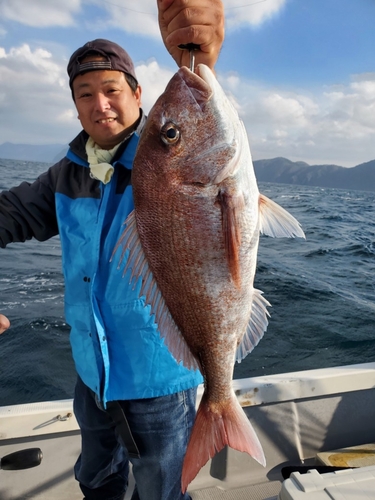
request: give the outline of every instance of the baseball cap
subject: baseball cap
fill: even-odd
[[[72,88],[73,81],[78,75],[88,71],[101,70],[117,70],[129,74],[137,81],[133,63],[129,55],[122,47],[115,43],[104,39],[98,39],[88,42],[73,53],[69,61],[67,69],[69,77],[69,83],[71,90]],[[92,53],[104,56],[107,60],[99,61],[80,62],[87,56],[94,54]]]

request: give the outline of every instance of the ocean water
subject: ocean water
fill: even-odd
[[[252,353],[234,368],[236,378],[375,361],[375,193],[264,183],[259,186],[262,192],[288,210],[300,221],[307,239],[275,239],[263,236],[260,240],[257,271],[255,283],[272,305],[268,329],[264,337]],[[61,267],[59,238],[57,237],[42,243],[34,241],[9,245],[5,250],[0,248],[0,311],[8,316],[13,326],[0,337],[0,405],[71,398],[76,377],[69,346],[69,328],[64,321],[63,302],[64,288]],[[49,166],[41,163],[0,160],[0,191],[18,184],[24,180],[31,181]]]

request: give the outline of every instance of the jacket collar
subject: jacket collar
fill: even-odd
[[[131,169],[132,167],[132,162],[134,158],[135,150],[140,135],[145,125],[146,117],[142,109],[140,109],[140,116],[136,127],[123,142],[118,149],[113,159],[112,164],[116,162],[123,164],[126,168]],[[86,144],[89,136],[83,129],[70,143],[68,152],[66,156],[69,159],[83,166],[89,166],[87,159]],[[124,151],[126,155],[123,155]]]

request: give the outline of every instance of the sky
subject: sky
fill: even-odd
[[[333,164],[350,167],[375,159],[375,0],[224,0],[226,23],[226,36],[216,68],[217,78],[235,104],[247,131],[254,160],[281,157],[313,164]],[[163,45],[158,28],[156,0],[0,0],[0,144],[7,142],[27,144],[68,144],[81,129],[68,84],[66,68],[70,55],[81,45],[96,38],[106,38],[121,44],[132,56],[143,92],[143,107],[147,113],[177,68]]]

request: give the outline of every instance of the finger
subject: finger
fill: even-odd
[[[207,13],[207,15],[196,15],[186,16],[186,10],[179,14],[166,24],[166,43],[171,46],[180,44],[181,43],[192,43],[207,46],[211,43],[222,44],[224,37],[224,25],[220,16],[211,12]],[[197,12],[206,12],[206,11],[197,10]]]
[[[158,11],[167,36],[172,34],[180,39],[178,32],[190,27],[202,27],[197,33],[200,34],[207,28],[212,37],[212,41],[216,39],[222,43],[224,36],[224,12],[221,0],[212,0],[203,2],[202,0],[172,0],[167,8]],[[199,43],[199,40],[188,40],[180,43]]]
[[[178,33],[174,33],[167,37],[166,45],[170,47],[170,52],[174,59],[178,62],[179,66],[185,66],[190,67],[190,55],[188,50],[179,51],[179,52],[174,48],[187,40],[194,40],[193,43],[199,45],[200,50],[194,50],[195,62],[195,66],[202,63],[213,69],[220,51],[221,43],[217,38],[213,38],[209,28],[203,28],[200,26],[193,26],[182,30]]]
[[[217,26],[221,20],[221,12],[216,10],[212,10],[208,7],[196,6],[188,7],[178,10],[173,6],[165,12],[163,16],[164,21],[168,27],[169,33],[184,27],[195,25]]]
[[[198,64],[203,63],[213,69],[219,54],[224,38],[224,8],[221,0],[158,0],[159,16],[159,23],[163,39],[167,49],[179,66],[190,66],[190,57],[187,50],[182,52],[177,48],[181,44],[193,43],[200,46],[200,51],[195,51],[196,63]]]
[[[219,43],[216,43],[214,33],[214,28],[210,26],[195,25],[191,25],[174,31],[168,35],[166,39],[166,43],[171,47],[177,47],[181,44],[187,44],[192,43],[200,46],[200,50],[203,52],[209,52],[212,50],[211,45],[219,45]]]
[[[7,330],[10,326],[10,323],[7,317],[1,314],[0,315],[0,334]]]
[[[201,20],[203,24],[211,24],[214,18],[224,20],[224,8],[222,0],[158,0],[158,6],[159,12],[163,17],[164,21],[168,24],[178,16],[186,19],[189,24],[195,24],[195,22]]]
[[[157,0],[157,2],[159,10],[163,12],[170,7],[170,5],[176,0]]]

